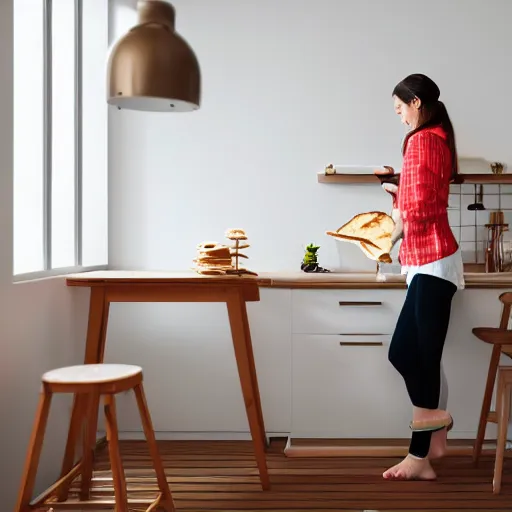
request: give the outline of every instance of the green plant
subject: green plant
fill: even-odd
[[[328,272],[330,271],[319,266],[318,261],[318,251],[320,247],[312,243],[306,246],[301,266],[301,270],[305,272]]]
[[[318,257],[317,253],[320,246],[317,246],[312,243],[310,243],[310,244],[306,246],[303,261],[304,264],[307,264],[318,263]]]

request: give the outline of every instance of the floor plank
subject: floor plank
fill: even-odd
[[[302,459],[288,458],[283,454],[284,442],[278,439],[272,443],[268,451],[267,458],[273,488],[267,492],[261,491],[251,443],[242,441],[158,441],[177,510],[189,512],[240,512],[246,510],[272,512],[323,512],[327,510],[408,512],[445,511],[495,511],[512,510],[512,460],[507,457],[504,468],[502,494],[492,495],[493,457],[483,457],[478,467],[474,468],[470,457],[448,457],[434,464],[438,477],[436,482],[387,482],[382,479],[382,472],[398,460],[390,458],[314,458]],[[144,510],[143,502],[148,504],[156,498],[158,491],[146,445],[143,441],[123,441],[121,447],[129,498],[134,501],[130,511]],[[105,450],[99,454],[95,464],[91,500],[99,503],[103,500],[113,499],[113,486],[108,455]],[[76,502],[72,508],[78,509],[79,480],[72,485],[70,499]]]

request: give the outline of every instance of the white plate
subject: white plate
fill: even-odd
[[[374,174],[375,169],[380,169],[384,170],[384,165],[373,165],[369,166],[361,165],[344,165],[332,164],[337,174]]]

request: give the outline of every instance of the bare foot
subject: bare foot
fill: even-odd
[[[441,458],[446,454],[447,442],[447,429],[443,427],[443,429],[433,432],[431,438],[430,447],[427,458],[431,460]]]
[[[437,477],[427,458],[421,459],[415,457],[409,454],[403,461],[389,469],[383,473],[383,478],[389,480],[435,480]]]

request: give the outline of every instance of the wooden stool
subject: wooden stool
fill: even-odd
[[[508,330],[508,326],[512,305],[512,292],[507,292],[500,295],[499,299],[503,305],[502,313],[499,328],[487,328],[483,327],[475,328],[472,331],[477,338],[485,342],[493,345],[492,353],[489,365],[486,385],[482,405],[477,435],[474,446],[473,455],[474,464],[477,464],[481,454],[486,428],[488,422],[497,423],[497,416],[496,412],[490,410],[493,392],[495,384],[501,353],[512,357],[512,330]]]
[[[69,487],[76,476],[81,473],[80,492],[80,500],[83,504],[83,508],[104,508],[111,505],[118,512],[128,512],[128,503],[125,477],[120,454],[115,399],[115,395],[124,391],[133,390],[135,395],[149,449],[157,479],[160,494],[147,510],[155,510],[159,507],[169,512],[174,510],[173,500],[166,478],[161,458],[157,446],[153,428],[142,384],[143,377],[141,368],[137,366],[110,364],[91,364],[67,367],[49,371],[43,375],[39,404],[30,442],[16,508],[14,512],[25,512],[44,506],[52,507],[63,506],[68,497]],[[60,480],[32,502],[31,500],[53,393],[74,393],[78,419],[72,416]],[[101,502],[101,506],[92,502],[86,503],[89,499],[96,443],[96,430],[88,427],[92,424],[96,425],[101,395],[104,395],[104,408],[107,436],[115,495],[115,502]],[[74,464],[74,443],[69,440],[84,427],[82,460],[78,464]],[[94,422],[85,420],[93,418]]]
[[[512,395],[512,367],[501,366],[498,370],[497,407],[496,406],[498,428],[497,443],[493,483],[493,492],[498,495],[501,490],[501,485],[504,455],[506,446],[508,427],[510,416],[510,406]]]

